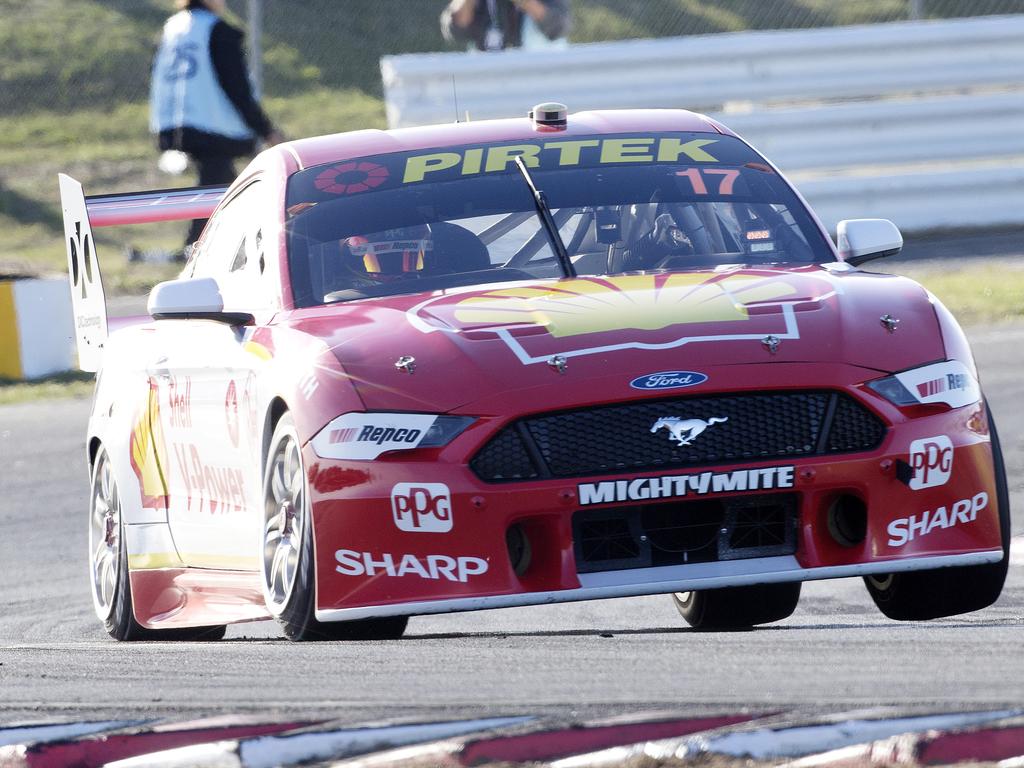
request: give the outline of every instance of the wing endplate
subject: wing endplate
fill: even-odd
[[[74,319],[74,330],[77,346],[79,367],[84,371],[95,372],[100,368],[103,347],[108,334],[105,296],[83,189],[78,181],[64,174],[58,174],[60,190],[69,278]]]

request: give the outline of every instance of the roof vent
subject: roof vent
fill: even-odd
[[[546,102],[534,106],[527,115],[534,123],[535,128],[542,130],[564,130],[567,126],[567,105],[555,102]]]

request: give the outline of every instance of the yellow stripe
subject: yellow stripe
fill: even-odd
[[[260,565],[258,557],[245,556],[195,554],[187,554],[180,559],[177,554],[169,553],[150,553],[146,554],[129,555],[129,568],[136,571],[178,567],[191,567],[233,570],[255,571],[259,569]]]
[[[12,379],[21,379],[23,375],[23,370],[20,358],[20,348],[18,327],[14,301],[14,284],[10,282],[0,282],[0,377]]]
[[[272,355],[268,349],[260,343],[252,341],[248,341],[243,344],[243,349],[264,361],[268,361],[272,359]]]
[[[128,559],[129,567],[132,571],[158,569],[173,567],[185,567],[176,554],[160,553],[146,553],[148,554],[129,555]]]

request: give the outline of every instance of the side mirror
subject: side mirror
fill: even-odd
[[[903,240],[898,228],[890,221],[885,219],[856,219],[840,221],[837,227],[837,241],[840,257],[846,263],[856,266],[871,260],[896,255],[902,250]]]
[[[224,311],[224,302],[216,280],[208,277],[167,281],[157,284],[150,293],[147,305],[148,312],[155,319],[206,319],[236,325],[244,325],[254,322],[253,315],[246,313]]]

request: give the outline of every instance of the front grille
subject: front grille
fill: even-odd
[[[667,469],[685,466],[763,461],[840,452],[868,451],[878,447],[885,435],[886,425],[862,405],[842,393],[818,391],[731,395],[639,401],[529,417],[512,424],[481,449],[469,465],[483,481],[494,482],[533,478],[559,478]]]
[[[538,477],[538,470],[533,462],[519,433],[513,426],[505,429],[490,441],[484,450],[480,451],[470,464],[474,472],[483,479],[494,481],[531,479]]]
[[[828,437],[828,452],[851,452],[866,449],[861,446],[876,447],[880,442],[885,429],[880,430],[880,422],[876,417],[850,398],[840,397],[836,404],[835,414]]]
[[[796,550],[797,495],[790,493],[652,504],[619,508],[577,511],[573,517],[574,552],[579,573],[699,563],[793,554]]]

